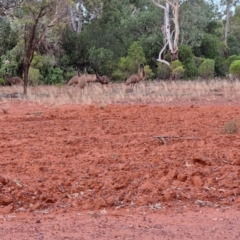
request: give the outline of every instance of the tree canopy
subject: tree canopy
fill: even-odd
[[[12,75],[17,75],[24,78],[25,88],[25,94],[29,79],[39,79],[33,83],[46,84],[65,83],[71,75],[75,73],[78,68],[82,72],[85,66],[91,72],[97,71],[101,74],[105,74],[117,81],[123,80],[127,72],[137,71],[139,64],[143,61],[149,72],[148,79],[158,78],[163,65],[156,62],[159,57],[170,66],[172,61],[178,59],[182,62],[184,71],[184,78],[193,78],[200,75],[198,69],[205,59],[212,59],[215,65],[215,76],[220,68],[231,55],[240,55],[240,8],[238,0],[222,0],[218,6],[214,1],[206,0],[125,0],[121,1],[117,0],[61,0],[57,1],[53,0],[1,0],[0,5],[0,51],[1,55],[0,70],[0,77],[3,78],[6,70]],[[169,11],[167,16],[165,9],[169,5]],[[224,68],[226,75],[230,69]],[[169,21],[166,26],[166,15]],[[141,61],[135,60],[141,56]],[[28,76],[31,69],[31,77]]]

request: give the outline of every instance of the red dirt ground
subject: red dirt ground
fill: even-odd
[[[0,239],[182,239],[240,239],[240,134],[227,134],[223,132],[224,123],[240,118],[240,105],[226,103],[206,105],[170,105],[166,106],[148,105],[123,105],[89,106],[74,105],[54,106],[15,101],[0,104]]]

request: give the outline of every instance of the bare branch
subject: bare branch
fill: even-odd
[[[169,43],[168,44],[168,40],[162,49],[159,54],[159,56],[157,60],[158,61],[163,63],[169,66],[170,66],[170,63],[165,60],[161,58],[162,54],[166,48]]]
[[[165,7],[162,5],[158,3],[154,0],[152,0],[152,3],[156,6],[165,10]]]

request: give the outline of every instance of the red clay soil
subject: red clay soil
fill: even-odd
[[[50,106],[24,102],[0,103],[0,239],[182,239],[240,239],[240,133],[226,134],[230,127],[223,124],[240,119],[240,106],[227,104],[169,106],[145,105],[124,105],[88,106],[76,105]]]

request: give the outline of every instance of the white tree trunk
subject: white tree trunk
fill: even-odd
[[[157,61],[164,63],[170,66],[170,63],[163,59],[162,58],[162,54],[168,45],[170,52],[171,57],[171,61],[178,59],[178,46],[180,30],[179,27],[179,9],[180,7],[179,0],[175,0],[171,1],[169,0],[165,0],[165,7],[155,0],[150,0],[154,3],[153,4],[160,8],[164,9],[164,25],[162,28],[163,33],[164,37],[164,46],[162,50],[160,51],[158,60]],[[173,40],[170,27],[170,21],[169,17],[170,13],[170,5],[172,10],[174,18],[173,20],[174,24],[174,40]]]
[[[78,24],[77,33],[81,33],[83,25],[83,13],[82,9],[83,1],[81,0],[79,0],[78,5],[79,3],[78,8]]]
[[[227,43],[228,33],[229,25],[230,11],[230,3],[228,0],[227,5],[226,14],[226,18],[225,33],[224,39],[226,46],[228,42]]]

